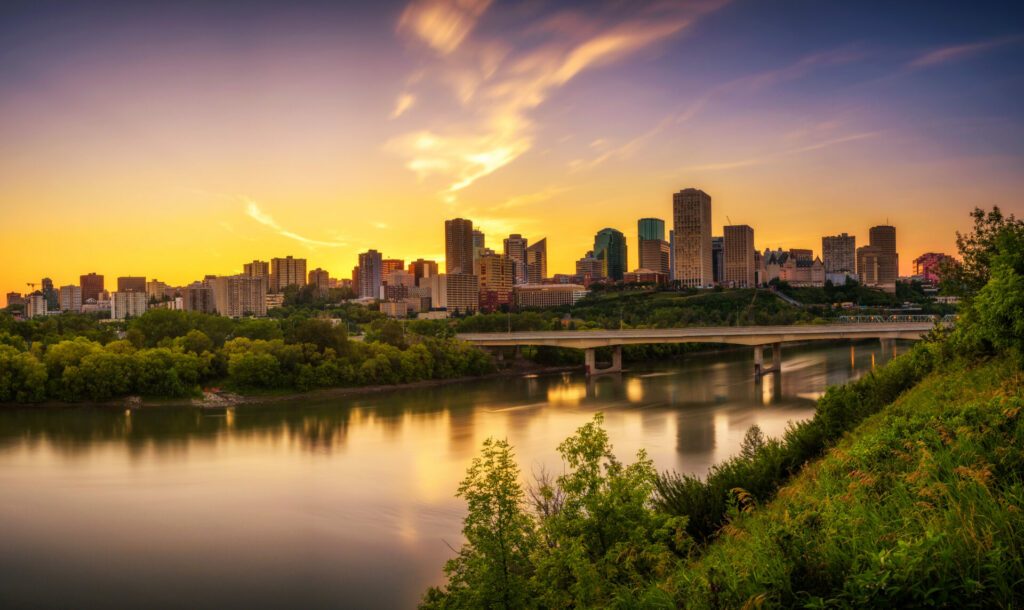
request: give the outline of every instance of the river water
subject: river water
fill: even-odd
[[[659,468],[698,473],[736,453],[748,426],[758,424],[769,437],[781,434],[789,422],[809,417],[824,388],[858,377],[891,357],[875,342],[791,346],[783,350],[783,373],[754,382],[751,351],[724,352],[631,367],[626,373],[587,381],[580,373],[484,380],[452,385],[331,399],[214,409],[157,407],[128,411],[118,408],[73,407],[52,409],[0,407],[0,608],[405,608],[414,606],[427,586],[443,582],[441,568],[459,544],[464,504],[453,495],[470,461],[488,435],[510,439],[525,477],[543,467],[556,473],[563,468],[554,448],[579,426],[601,411],[617,455],[628,463],[642,446]]]

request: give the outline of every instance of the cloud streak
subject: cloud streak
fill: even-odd
[[[691,166],[684,168],[684,171],[723,171],[765,164],[783,158],[847,143],[875,137],[880,134],[876,132],[862,132],[848,135],[799,147],[779,152],[761,156],[731,161]]]
[[[975,56],[997,48],[1020,42],[1024,36],[1005,37],[965,44],[949,46],[929,51],[907,63],[908,68],[927,68]]]
[[[347,245],[345,242],[325,241],[308,238],[286,229],[281,226],[268,214],[262,211],[256,202],[249,200],[246,203],[245,211],[248,216],[257,222],[273,230],[281,236],[297,241],[309,247],[342,247]]]
[[[556,91],[586,71],[618,61],[679,34],[702,15],[724,5],[724,0],[707,0],[689,3],[668,2],[615,4],[590,10],[568,10],[522,26],[503,28],[502,36],[469,36],[488,4],[466,0],[438,0],[412,3],[399,22],[399,34],[412,35],[437,51],[438,61],[427,68],[419,86],[435,85],[449,91],[458,104],[456,115],[460,119],[399,135],[388,142],[385,148],[406,160],[404,165],[421,179],[437,178],[443,181],[443,195],[452,202],[458,192],[515,161],[533,147],[537,127],[531,114]]]

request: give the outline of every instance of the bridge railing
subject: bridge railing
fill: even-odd
[[[840,316],[837,322],[855,324],[874,323],[934,323],[941,320],[947,322],[955,320],[955,316],[949,316],[927,315],[917,314],[913,315],[907,314],[892,314],[890,315],[868,315]]]

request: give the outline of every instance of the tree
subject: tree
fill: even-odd
[[[519,483],[519,470],[515,463],[512,449],[507,441],[490,438],[484,442],[480,456],[474,459],[458,491],[458,496],[466,500],[469,509],[462,529],[467,541],[456,557],[446,563],[445,572],[449,579],[446,590],[429,589],[421,608],[479,608],[518,609],[533,606],[529,586],[531,567],[529,556],[537,543],[533,523],[525,508],[523,490]]]
[[[958,263],[951,262],[944,265],[941,271],[941,289],[944,294],[969,297],[979,292],[988,281],[992,259],[998,251],[997,242],[1002,234],[1007,232],[1019,234],[1024,231],[1024,221],[1018,220],[1012,215],[1005,216],[997,205],[987,212],[980,208],[975,208],[971,213],[974,223],[973,231],[966,234],[957,233],[957,245],[962,261]]]
[[[20,351],[13,347],[0,344],[0,402],[16,401],[21,402],[29,402],[42,400],[46,394],[47,368],[30,353]]]
[[[998,350],[1015,349],[1024,354],[1024,232],[1005,229],[995,239],[995,252],[988,257],[990,278],[973,300],[972,307],[979,337]]]

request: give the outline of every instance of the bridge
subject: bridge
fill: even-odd
[[[920,321],[811,324],[801,325],[706,327],[606,330],[497,332],[491,333],[460,333],[456,338],[478,346],[490,348],[532,346],[547,346],[582,349],[585,353],[587,375],[622,371],[621,349],[623,345],[671,343],[711,343],[745,345],[754,347],[754,371],[756,375],[781,370],[781,347],[783,343],[797,342],[878,339],[887,344],[899,339],[917,340],[934,328],[936,323],[934,319],[922,317]],[[597,368],[596,349],[600,347],[613,347],[611,367]],[[763,355],[765,347],[771,347],[773,363],[771,367],[764,367]]]

